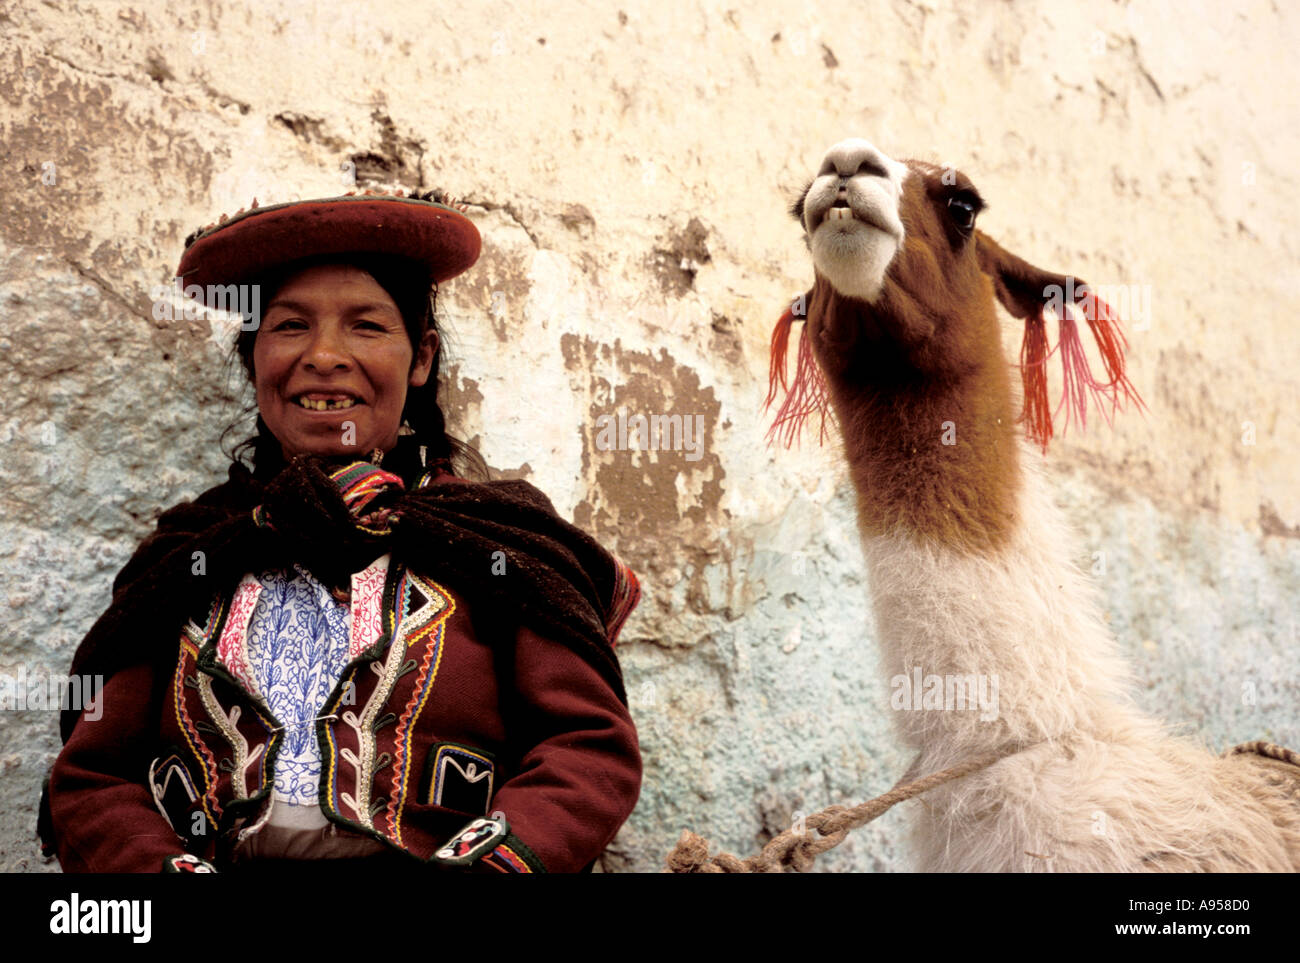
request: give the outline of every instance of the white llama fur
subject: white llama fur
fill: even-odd
[[[885,679],[921,668],[925,674],[998,676],[1000,717],[982,722],[978,711],[896,711],[895,722],[906,743],[921,752],[913,772],[920,776],[1009,744],[1039,744],[979,772],[933,790],[920,799],[915,841],[923,871],[1288,871],[1300,868],[1300,810],[1285,777],[1247,754],[1222,759],[1192,740],[1172,736],[1161,723],[1137,710],[1127,693],[1128,670],[1101,618],[1093,587],[1070,560],[1072,538],[1050,497],[1037,452],[1023,445],[1017,527],[1008,546],[991,555],[966,554],[900,534],[864,538]]]

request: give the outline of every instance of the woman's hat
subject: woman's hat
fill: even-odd
[[[405,258],[425,266],[433,283],[441,283],[467,270],[478,258],[482,244],[478,230],[454,201],[438,192],[415,196],[366,190],[341,196],[258,207],[255,199],[250,209],[205,227],[191,235],[177,271],[179,282],[188,292],[196,284],[206,292],[217,286],[246,283],[274,268],[295,262],[335,255],[364,254]]]

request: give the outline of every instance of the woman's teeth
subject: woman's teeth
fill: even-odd
[[[304,397],[300,397],[295,400],[300,406],[310,410],[322,411],[349,408],[357,403],[355,399],[349,398],[334,400],[314,400]]]

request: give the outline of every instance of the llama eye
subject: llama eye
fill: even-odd
[[[955,226],[963,235],[968,236],[973,229],[975,220],[979,209],[978,204],[966,197],[949,197],[947,202],[949,214],[952,218]]]

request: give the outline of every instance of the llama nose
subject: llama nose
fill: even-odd
[[[842,185],[850,178],[863,173],[888,178],[888,165],[889,158],[868,141],[858,138],[843,141],[833,146],[827,153],[823,168],[825,172],[837,174]]]

